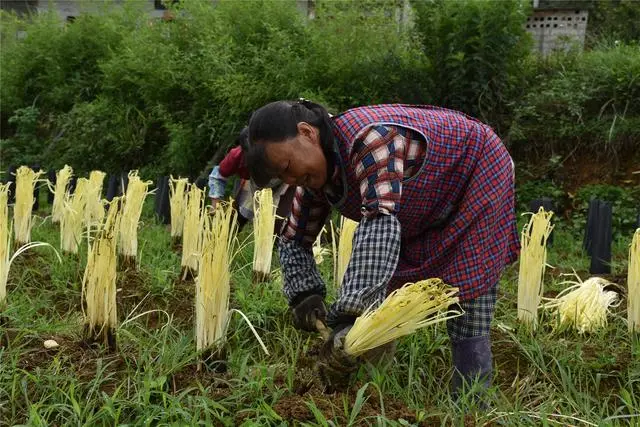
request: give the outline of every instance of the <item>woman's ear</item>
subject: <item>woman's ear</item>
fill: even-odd
[[[300,122],[297,124],[298,134],[308,140],[313,144],[319,146],[320,144],[319,130],[315,127],[305,122]]]

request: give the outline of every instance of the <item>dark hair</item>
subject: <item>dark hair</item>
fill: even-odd
[[[249,148],[248,137],[249,139],[249,130],[248,126],[245,126],[241,131],[236,138],[235,143],[235,144],[240,146],[243,152],[247,152]]]
[[[327,162],[327,171],[329,178],[333,171],[333,148],[334,144],[332,122],[326,109],[320,105],[307,100],[302,99],[298,101],[279,101],[270,103],[260,108],[253,113],[249,123],[249,135],[247,155],[247,164],[253,181],[260,187],[265,187],[269,182],[276,175],[268,161],[265,150],[265,143],[278,143],[296,136],[298,132],[297,125],[301,122],[305,122],[319,129],[321,146]]]

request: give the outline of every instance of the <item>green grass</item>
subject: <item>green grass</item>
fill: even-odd
[[[6,328],[0,332],[10,337],[9,345],[0,349],[0,425],[250,425],[467,425],[491,423],[507,425],[640,425],[640,343],[632,341],[626,331],[624,304],[613,312],[606,330],[590,335],[553,331],[553,319],[544,316],[541,328],[533,336],[516,328],[517,264],[504,273],[492,332],[495,372],[490,411],[480,411],[470,399],[454,403],[446,390],[451,373],[448,340],[444,326],[429,328],[401,341],[392,367],[362,368],[349,392],[324,396],[315,380],[313,352],[320,342],[318,335],[296,331],[291,325],[276,273],[272,282],[255,286],[251,281],[252,244],[246,243],[234,263],[232,305],[245,313],[257,329],[271,353],[265,356],[245,322],[234,314],[228,334],[228,369],[226,373],[195,372],[197,357],[193,335],[193,284],[178,281],[180,258],[172,249],[168,229],[153,220],[148,202],[139,234],[140,272],[120,273],[118,285],[118,351],[112,354],[81,346],[82,322],[80,284],[86,257],[86,242],[77,257],[64,256],[61,264],[49,248],[38,248],[16,261],[10,273]],[[562,273],[578,272],[584,279],[590,263],[569,226],[559,223],[548,261],[555,268],[547,273],[546,288],[549,292],[561,290]],[[48,221],[37,220],[31,238],[59,246],[59,230]],[[628,239],[614,243],[614,278],[625,276]],[[42,343],[51,337],[60,343],[59,350],[45,350]],[[331,274],[331,260],[327,256],[320,269],[327,280]],[[247,243],[250,230],[244,230],[239,239]]]

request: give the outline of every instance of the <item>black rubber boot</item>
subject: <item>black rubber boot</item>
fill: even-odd
[[[452,343],[452,358],[454,370],[451,383],[451,388],[452,396],[457,399],[465,387],[469,387],[478,377],[482,386],[483,392],[487,390],[491,384],[492,372],[492,356],[490,336],[480,336],[465,339]]]

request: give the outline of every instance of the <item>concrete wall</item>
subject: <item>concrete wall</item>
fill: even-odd
[[[588,11],[583,9],[564,9],[562,10],[536,10],[527,20],[526,29],[532,36],[534,40],[536,50],[545,55],[555,50],[563,50],[568,48],[572,45],[584,46],[585,35],[588,19]]]

